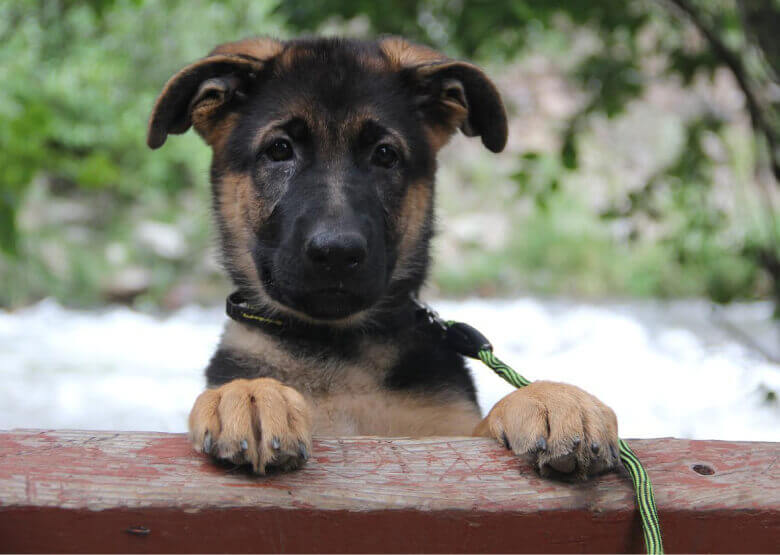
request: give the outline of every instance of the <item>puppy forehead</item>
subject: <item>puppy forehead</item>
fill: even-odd
[[[332,140],[358,137],[378,128],[401,130],[413,120],[408,97],[404,93],[398,76],[392,71],[371,66],[355,65],[340,65],[332,60],[317,64],[310,58],[298,58],[297,63],[281,71],[274,71],[258,88],[249,117],[256,125],[256,135],[259,140],[274,128],[283,127],[287,121],[300,121],[308,133],[316,137]]]

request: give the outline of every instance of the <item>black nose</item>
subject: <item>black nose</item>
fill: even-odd
[[[363,236],[355,232],[319,232],[312,236],[307,243],[305,249],[305,254],[310,264],[318,270],[342,274],[357,269],[365,260],[367,253],[367,242]]]

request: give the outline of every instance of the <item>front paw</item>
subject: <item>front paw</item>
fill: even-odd
[[[478,435],[488,435],[497,439],[516,454],[528,456],[541,476],[568,479],[584,479],[613,468],[617,462],[617,420],[613,411],[596,398],[577,387],[565,384],[540,381],[531,384],[508,395],[496,404],[477,430]]]
[[[307,460],[311,451],[311,414],[307,403],[301,394],[273,379],[261,378],[251,380],[241,379],[232,381],[218,388],[204,391],[196,400],[189,417],[189,437],[196,450],[239,465],[250,464],[256,473],[263,474],[270,468],[290,470],[298,467]]]

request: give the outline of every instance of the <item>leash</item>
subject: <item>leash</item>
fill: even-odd
[[[452,349],[464,356],[479,360],[510,384],[517,388],[522,388],[532,383],[498,358],[494,353],[492,345],[483,334],[471,326],[462,322],[444,321],[426,304],[414,299],[415,303],[431,324],[439,327],[444,335],[445,340]],[[660,555],[664,554],[660,526],[651,481],[644,467],[626,441],[618,438],[619,456],[633,483],[637,505],[640,514],[646,551],[650,555]]]
[[[464,356],[482,361],[487,367],[516,388],[524,387],[532,383],[495,356],[492,345],[483,334],[471,326],[461,322],[445,321],[428,305],[421,302],[415,297],[411,297],[419,315],[433,328],[437,328],[450,348]],[[649,555],[663,555],[663,548],[660,527],[652,486],[648,474],[631,448],[624,440],[618,439],[620,459],[632,479],[642,526],[646,550]],[[261,311],[248,306],[245,297],[237,290],[226,299],[226,313],[232,319],[274,334],[289,333],[297,336],[302,332],[313,335],[316,330],[296,322],[269,317]]]

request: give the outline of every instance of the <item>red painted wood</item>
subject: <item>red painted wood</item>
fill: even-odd
[[[612,473],[584,484],[561,484],[540,479],[522,462],[488,439],[440,438],[420,440],[371,438],[323,439],[315,442],[314,457],[302,471],[259,478],[231,468],[217,467],[191,450],[184,436],[167,434],[21,430],[0,433],[0,551],[7,552],[250,552],[589,552],[642,551],[644,545],[627,475]],[[778,552],[780,545],[780,444],[713,442],[664,439],[630,441],[653,479],[667,552]],[[710,476],[693,471],[695,465],[713,469]]]

